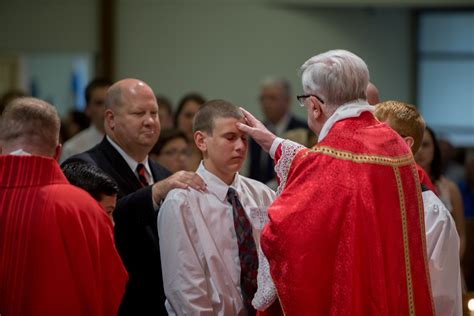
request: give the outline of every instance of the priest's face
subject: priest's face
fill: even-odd
[[[204,164],[207,170],[208,170],[226,182],[233,179],[235,173],[239,171],[246,157],[247,149],[247,136],[235,127],[237,122],[245,123],[243,119],[229,118],[215,118],[212,134],[204,132],[204,138],[203,143],[204,147],[200,148],[204,154]]]

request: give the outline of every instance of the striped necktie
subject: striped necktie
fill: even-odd
[[[248,315],[255,315],[256,312],[251,303],[252,300],[257,289],[257,280],[258,260],[256,246],[253,238],[251,225],[239,200],[236,192],[233,188],[229,188],[227,195],[228,202],[232,205],[234,222],[234,227],[236,232],[239,251],[239,255],[241,271],[241,290],[245,307]]]
[[[143,164],[141,163],[139,163],[136,168],[136,169],[140,183],[142,187],[148,186],[148,183],[147,178],[145,172],[145,168]]]

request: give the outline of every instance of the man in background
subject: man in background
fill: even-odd
[[[86,103],[85,114],[90,118],[90,126],[68,140],[64,143],[61,158],[61,162],[74,155],[85,151],[91,148],[100,142],[104,136],[104,124],[105,100],[107,89],[113,84],[108,79],[96,78],[88,84],[85,90],[85,95]]]
[[[268,129],[278,136],[282,136],[287,131],[299,128],[308,128],[307,123],[299,119],[292,115],[290,110],[291,106],[291,87],[288,81],[283,79],[269,79],[264,81],[261,87],[260,98],[261,109],[265,118],[263,123]],[[249,177],[265,183],[269,182],[275,178],[275,174],[272,160],[252,138],[249,142]]]

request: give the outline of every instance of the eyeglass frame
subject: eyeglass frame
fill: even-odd
[[[320,103],[325,104],[325,102],[318,96],[314,94],[304,94],[302,95],[298,95],[296,96],[297,100],[302,107],[306,105],[304,105],[304,98],[305,99],[312,96],[316,98]],[[303,100],[299,100],[302,99],[303,99]]]

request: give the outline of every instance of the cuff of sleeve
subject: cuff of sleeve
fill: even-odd
[[[157,202],[156,202],[154,198],[152,196],[153,208],[155,211],[156,213],[159,210],[162,204],[163,200],[161,200]]]
[[[269,154],[272,159],[274,159],[275,153],[278,147],[284,140],[284,139],[277,137],[276,137],[272,144],[270,149]]]

